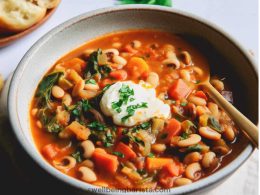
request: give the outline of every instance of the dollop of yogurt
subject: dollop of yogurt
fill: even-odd
[[[149,120],[154,117],[166,119],[170,117],[170,109],[169,105],[165,103],[156,97],[156,93],[155,89],[150,86],[145,84],[144,82],[137,84],[131,81],[126,81],[122,82],[118,82],[109,87],[104,93],[100,102],[100,106],[103,113],[107,116],[112,117],[114,124],[121,126],[125,126],[129,127],[137,125],[141,123]]]

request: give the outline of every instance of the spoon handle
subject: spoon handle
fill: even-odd
[[[230,103],[209,83],[205,84],[203,84],[203,87],[214,101],[229,115],[238,126],[240,128],[244,131],[244,132],[250,139],[257,148],[258,148],[258,129],[256,125],[255,125],[246,117],[240,112]]]

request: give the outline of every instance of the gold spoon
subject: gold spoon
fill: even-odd
[[[254,145],[258,148],[258,129],[256,125],[254,124],[237,109],[222,96],[210,83],[210,74],[209,67],[203,67],[203,73],[201,81],[199,85],[203,88],[216,103],[217,104],[230,116],[235,123],[249,138]]]

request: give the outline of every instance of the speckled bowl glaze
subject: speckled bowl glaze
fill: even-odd
[[[228,62],[233,74],[238,76],[237,85],[240,85],[241,93],[246,93],[248,98],[242,98],[242,102],[247,102],[246,108],[242,111],[246,115],[255,123],[257,123],[258,113],[257,109],[258,101],[258,79],[256,71],[256,67],[247,53],[241,46],[222,30],[209,22],[194,15],[170,8],[155,6],[138,6],[119,6],[97,10],[76,17],[60,25],[52,30],[35,43],[22,59],[14,73],[10,81],[10,88],[6,86],[5,91],[7,95],[7,107],[9,118],[13,128],[15,135],[30,157],[46,171],[63,182],[72,186],[78,191],[85,193],[91,193],[95,187],[61,173],[50,165],[44,160],[35,146],[31,133],[29,122],[29,105],[35,90],[40,80],[53,63],[62,56],[87,41],[98,36],[116,31],[131,29],[155,29],[177,33],[183,35],[190,35],[205,40],[225,58]],[[210,190],[222,182],[245,162],[252,152],[253,148],[249,143],[234,160],[226,166],[208,177],[183,187],[173,188],[168,191],[162,192],[141,192],[152,194],[177,194],[196,193]],[[120,192],[113,192],[103,191],[98,194],[124,194]],[[140,194],[140,192],[129,192],[126,194]]]

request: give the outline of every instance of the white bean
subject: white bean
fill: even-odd
[[[86,160],[85,160],[80,164],[83,166],[85,166],[91,169],[95,168],[94,167],[94,165],[93,161],[92,161],[88,159]]]
[[[147,80],[146,78],[146,82],[152,85],[152,87],[156,88],[159,84],[159,78],[158,74],[154,72],[150,72],[148,75]]]
[[[217,132],[209,127],[200,127],[199,130],[199,134],[204,137],[211,140],[217,140],[221,139],[221,134]]]
[[[72,102],[72,98],[70,94],[66,93],[63,97],[62,99],[62,103],[67,106],[70,106]]]
[[[112,60],[113,60],[114,63],[124,66],[128,63],[127,62],[123,57],[116,55],[114,55]]]
[[[201,141],[201,136],[197,134],[190,134],[188,138],[186,139],[179,140],[177,144],[179,147],[186,147],[197,144]]]
[[[163,153],[166,149],[166,145],[164,144],[153,144],[152,146],[152,150],[156,153]]]
[[[188,97],[188,101],[195,104],[195,105],[200,106],[205,106],[207,103],[205,99],[192,95],[191,95]]]
[[[180,67],[180,63],[178,59],[176,58],[170,58],[163,60],[162,64],[165,65],[174,65],[175,67],[175,69],[179,69]]]
[[[83,157],[86,158],[90,158],[92,155],[95,149],[95,147],[92,141],[88,140],[85,140],[87,141],[83,141],[81,144],[82,149],[83,147]]]
[[[82,167],[79,168],[78,171],[81,175],[81,180],[85,181],[86,182],[93,182],[97,180],[97,177],[95,173],[90,168],[82,166]]]
[[[213,162],[216,157],[216,154],[213,152],[206,152],[208,153],[204,154],[204,156],[202,160],[202,162],[201,162],[203,167],[208,168],[212,165]]]
[[[56,85],[55,84],[52,88],[52,94],[54,97],[59,99],[63,97],[65,93],[63,89],[60,87]]]
[[[70,156],[66,156],[64,157],[60,160],[58,161],[54,160],[53,163],[54,167],[62,171],[68,172],[66,171],[68,171],[72,168],[76,166],[76,159]]]
[[[177,178],[174,183],[175,183],[176,186],[181,186],[186,185],[191,183],[193,182],[189,179],[185,178]]]
[[[84,89],[89,90],[98,90],[99,89],[99,85],[95,84],[87,83],[89,84],[85,84]]]
[[[180,73],[181,78],[189,82],[191,79],[190,72],[187,70],[181,70]]]
[[[198,179],[199,178],[201,174],[197,173],[200,171],[201,171],[201,165],[197,162],[190,164],[186,167],[185,173],[186,177],[192,180]]]
[[[189,164],[200,161],[202,159],[202,155],[198,152],[192,152],[188,154],[187,154],[184,159],[183,161],[185,164]]]
[[[133,42],[132,40],[133,48],[135,48],[136,49],[141,47],[141,45],[142,45],[140,41],[136,40],[134,40]]]

